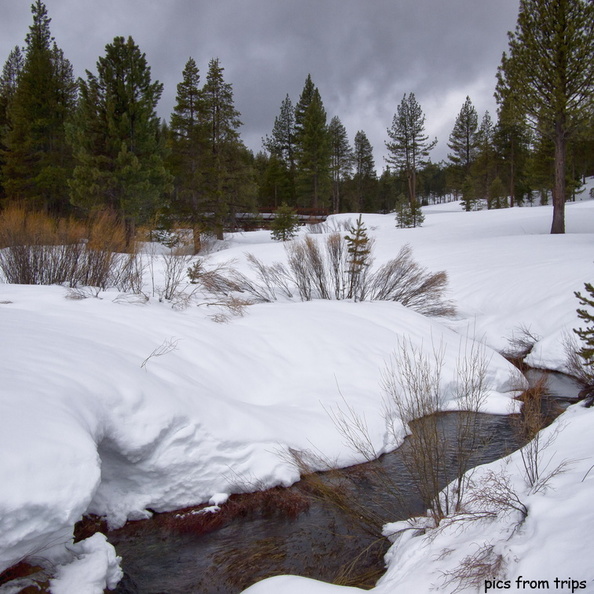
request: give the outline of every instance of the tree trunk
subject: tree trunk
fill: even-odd
[[[555,127],[554,168],[553,210],[553,218],[551,230],[551,234],[560,234],[565,233],[565,228],[566,174],[566,157],[567,145],[564,121],[566,116],[560,115],[557,119]]]

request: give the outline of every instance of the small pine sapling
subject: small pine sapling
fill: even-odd
[[[575,293],[582,307],[577,309],[577,313],[579,318],[588,324],[585,328],[574,329],[575,334],[579,337],[582,345],[578,352],[579,357],[581,358],[586,377],[589,379],[589,385],[584,392],[587,394],[587,406],[594,404],[594,313],[591,312],[594,310],[594,286],[589,283],[585,283],[585,288],[589,296],[585,296],[578,292]],[[586,309],[591,307],[591,310]]]
[[[283,202],[281,206],[276,211],[271,227],[271,235],[274,240],[284,242],[292,239],[297,233],[299,225],[299,219],[295,210]]]
[[[356,301],[363,300],[366,286],[365,280],[368,268],[371,263],[371,249],[372,243],[367,234],[367,230],[362,220],[362,216],[360,214],[355,225],[350,230],[350,235],[345,236],[345,240],[347,244],[347,271],[348,287],[347,298],[352,298]]]

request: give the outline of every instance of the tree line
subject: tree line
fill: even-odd
[[[33,19],[23,48],[15,47],[6,60],[0,79],[0,201],[15,202],[59,216],[91,213],[105,208],[117,213],[132,234],[136,225],[180,223],[221,236],[239,213],[275,210],[281,206],[329,212],[397,212],[400,226],[416,226],[422,222],[421,204],[460,198],[465,209],[511,207],[538,199],[543,204],[551,194],[554,207],[552,232],[564,232],[564,205],[583,176],[594,174],[594,6],[583,0],[521,0],[518,21],[497,74],[496,96],[498,107],[495,122],[488,112],[480,120],[469,96],[462,105],[447,143],[450,150],[446,161],[432,163],[429,155],[437,140],[426,137],[424,113],[413,92],[404,95],[386,135],[386,165],[378,176],[372,146],[363,130],[357,131],[352,144],[338,115],[328,119],[320,92],[309,74],[295,103],[287,94],[257,155],[244,145],[239,130],[242,124],[220,60],[213,58],[203,80],[193,57],[184,65],[170,121],[161,121],[156,111],[164,86],[153,79],[145,56],[132,38],[116,37],[97,61],[96,70],[75,81],[72,66],[51,35],[49,17],[43,1],[37,0],[31,6]]]

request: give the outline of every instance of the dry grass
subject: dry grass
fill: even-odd
[[[91,286],[103,289],[111,286],[130,291],[140,290],[142,271],[135,254],[128,251],[125,228],[111,212],[99,212],[87,221],[72,219],[55,219],[42,212],[30,211],[20,206],[12,205],[0,213],[0,269],[6,282],[17,284],[36,284],[40,285],[63,284],[70,287]]]

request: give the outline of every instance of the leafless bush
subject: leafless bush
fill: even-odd
[[[568,373],[583,383],[587,386],[594,386],[594,367],[585,364],[584,358],[580,356],[579,352],[581,347],[575,335],[567,332],[563,336],[563,345],[566,356],[565,366]]]
[[[509,475],[503,471],[497,472],[490,470],[480,477],[480,482],[469,487],[467,505],[482,517],[499,517],[503,514],[517,512],[518,518],[517,527],[528,517],[528,509],[514,488]]]
[[[460,510],[470,478],[468,472],[471,467],[472,454],[483,439],[478,415],[486,398],[488,387],[486,379],[488,360],[482,347],[475,342],[467,343],[459,358],[453,395],[461,410],[456,421],[453,451],[448,451],[445,427],[439,423],[439,415],[444,409],[445,396],[443,392],[441,379],[444,353],[442,348],[433,347],[431,353],[427,354],[407,340],[402,340],[389,360],[383,372],[381,385],[385,395],[385,416],[394,427],[394,418],[409,425],[412,431],[409,438],[410,454],[404,462],[420,495],[438,524],[441,519]],[[445,483],[446,487],[440,492]]]
[[[13,206],[3,210],[0,220],[0,267],[6,282],[21,284],[65,284],[70,287],[91,286],[104,290],[111,286],[125,287],[134,290],[139,290],[138,269],[135,252],[130,253],[123,226],[112,213],[103,212],[97,213],[86,223],[72,219],[54,219],[43,213],[28,211],[21,207]]]
[[[455,310],[452,304],[443,298],[447,285],[447,274],[444,270],[436,273],[430,273],[413,260],[411,246],[404,245],[396,257],[382,266],[369,276],[369,298],[373,300],[386,300],[395,301],[420,313],[432,316],[449,316],[454,314]]]
[[[346,253],[347,251],[344,239],[340,233],[333,233],[327,237],[326,244],[326,250],[328,261],[328,276],[331,287],[331,293],[336,300],[344,299],[345,293],[345,281]]]
[[[201,286],[206,293],[218,296],[227,296],[234,292],[241,292],[244,290],[232,277],[235,271],[231,267],[230,263],[221,263],[210,269],[206,268],[206,263],[204,259],[198,259],[194,263],[187,271],[190,282]]]
[[[470,587],[475,588],[478,592],[483,590],[486,581],[500,579],[505,575],[505,561],[502,555],[496,552],[494,545],[487,542],[477,546],[476,553],[467,556],[461,561],[455,569],[444,573],[445,581],[444,586],[457,584],[452,594]]]
[[[521,363],[526,356],[531,352],[534,346],[541,338],[541,337],[532,332],[530,328],[524,325],[520,325],[512,334],[512,335],[508,340],[508,348],[501,354],[518,366],[521,366]]]
[[[183,250],[178,250],[178,248],[172,248],[169,252],[163,255],[164,265],[164,285],[160,291],[160,295],[162,299],[170,301],[180,292],[180,287],[185,279],[188,266],[192,256],[185,254]]]
[[[325,221],[318,223],[307,225],[307,232],[310,234],[325,234],[329,233],[333,234],[348,231],[352,227],[352,223],[351,219],[342,219],[338,220],[333,218],[329,221]]]
[[[522,396],[523,404],[521,413],[516,419],[516,430],[521,436],[529,441],[519,452],[522,465],[522,469],[525,480],[532,492],[538,492],[546,489],[553,477],[565,471],[570,461],[564,460],[554,465],[555,450],[552,446],[563,426],[559,423],[553,430],[546,433],[542,431],[549,423],[549,419],[543,410],[542,403],[543,396],[546,390],[546,377],[542,376],[535,385],[526,390]]]
[[[293,296],[292,281],[290,274],[282,263],[276,262],[271,265],[266,265],[255,256],[249,253],[245,256],[251,267],[256,273],[260,281],[259,289],[252,288],[251,293],[255,293],[266,301],[273,301],[277,299],[277,292],[282,293],[285,297],[290,298]],[[249,280],[241,275],[241,284],[246,285],[250,284]]]
[[[207,292],[228,294],[233,291],[249,293],[257,302],[269,302],[277,300],[280,295],[290,299],[296,292],[302,301],[317,299],[343,299],[351,297],[358,301],[363,299],[397,301],[425,315],[440,316],[452,315],[455,311],[453,305],[443,298],[448,283],[446,272],[429,273],[412,259],[412,252],[410,246],[404,246],[396,257],[374,272],[365,267],[364,272],[347,267],[348,252],[345,239],[339,234],[331,234],[321,243],[309,236],[288,243],[285,247],[287,255],[287,267],[279,261],[267,266],[252,254],[247,254],[247,260],[257,277],[253,279],[235,270],[228,265],[220,266],[214,271],[208,271],[203,260],[199,260],[188,272],[192,283],[200,283]],[[351,277],[356,274],[357,278],[355,283]],[[352,293],[356,285],[356,296]]]

